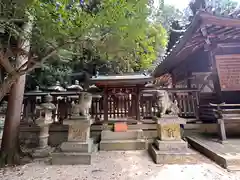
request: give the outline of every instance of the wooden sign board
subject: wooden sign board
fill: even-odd
[[[217,69],[218,74],[220,83],[221,91],[240,91],[240,54],[232,54],[230,55],[216,55],[215,57]]]

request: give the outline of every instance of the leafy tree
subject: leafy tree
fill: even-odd
[[[130,1],[105,0],[100,3],[87,3],[83,1],[77,2],[72,1],[71,3],[63,0],[57,2],[53,1],[43,1],[37,0],[35,1],[28,1],[24,4],[19,5],[18,1],[14,2],[12,6],[13,8],[15,2],[17,7],[24,6],[25,12],[17,13],[16,17],[20,17],[20,13],[22,16],[21,23],[18,27],[15,22],[11,23],[8,20],[3,23],[2,28],[13,37],[19,36],[21,32],[21,25],[28,20],[28,16],[31,16],[33,20],[33,29],[31,32],[31,36],[26,35],[28,39],[31,38],[31,46],[30,53],[24,52],[29,59],[30,60],[19,69],[12,70],[16,76],[9,76],[10,72],[7,71],[8,75],[1,87],[0,100],[8,92],[15,79],[21,75],[31,71],[37,67],[40,67],[43,63],[51,58],[60,50],[68,50],[74,53],[78,53],[77,48],[82,49],[82,47],[91,45],[91,47],[101,59],[112,60],[116,59],[123,62],[132,60],[133,53],[137,53],[138,58],[143,59],[151,53],[138,53],[140,51],[144,51],[142,46],[140,50],[136,42],[140,39],[146,38],[146,29],[149,25],[147,19],[149,12],[149,8],[145,5],[149,2],[145,0],[128,2]],[[2,53],[5,58],[5,61],[11,56],[3,51]],[[9,19],[9,13],[5,15],[5,19]],[[149,47],[150,51],[153,47]],[[17,52],[21,51],[19,48]],[[3,9],[7,9],[5,6]]]
[[[141,0],[142,1],[125,2],[120,5],[118,1],[118,8],[111,8],[107,11],[103,10],[97,6],[99,10],[94,11],[94,15],[100,17],[97,22],[95,19],[95,33],[93,33],[86,39],[77,44],[74,44],[68,49],[73,55],[63,55],[58,57],[58,61],[64,60],[64,67],[68,64],[68,68],[62,68],[68,71],[61,71],[63,75],[69,73],[69,69],[73,71],[79,71],[86,69],[94,64],[97,64],[97,69],[101,71],[100,73],[109,73],[118,71],[119,68],[121,72],[125,72],[132,70],[138,71],[149,67],[156,58],[156,56],[159,46],[164,47],[166,44],[167,39],[165,29],[158,23],[151,23],[148,18],[153,11],[145,5],[149,2],[145,0]],[[44,76],[44,68],[42,68],[42,72],[43,76],[37,76],[34,72],[32,76],[41,78],[37,81],[41,82],[44,78],[45,80],[43,81],[52,82],[47,80],[48,76]],[[54,65],[52,71],[52,77],[54,77],[54,69],[59,67]],[[51,66],[52,61],[48,61],[46,67]],[[117,17],[112,17],[111,14],[117,14]],[[41,46],[40,42],[37,47]],[[127,11],[123,11],[124,7]],[[49,74],[46,70],[46,75]],[[92,6],[90,9],[94,9]],[[117,69],[112,67],[118,67]]]

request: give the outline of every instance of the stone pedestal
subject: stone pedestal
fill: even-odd
[[[69,126],[68,137],[68,141],[62,143],[58,151],[53,153],[52,156],[52,164],[72,165],[77,164],[85,164],[90,165],[91,163],[91,154],[92,152],[97,150],[97,146],[95,145],[94,145],[93,141],[90,137],[90,127],[92,123],[90,117],[72,116],[70,120],[66,120],[62,123]]]
[[[161,118],[157,119],[157,132],[158,136],[155,141],[154,143],[149,146],[149,152],[152,156],[154,161],[158,164],[167,163],[176,163],[188,160],[190,155],[194,154],[192,150],[188,149],[188,145],[187,142],[183,141],[181,135],[181,131],[180,124],[186,124],[186,120],[173,115],[166,115]]]
[[[51,103],[52,99],[53,98],[49,95],[48,94],[45,98],[45,100],[46,102],[42,104],[38,108],[40,111],[40,117],[36,120],[36,124],[39,126],[40,130],[38,138],[39,140],[39,144],[37,148],[32,151],[32,156],[35,158],[41,158],[49,156],[50,154],[53,150],[54,149],[48,146],[49,128],[50,124],[53,123],[52,115],[52,111],[55,109],[55,105]]]

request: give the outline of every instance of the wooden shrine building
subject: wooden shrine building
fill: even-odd
[[[132,74],[128,75],[120,75],[102,76],[92,77],[90,82],[96,86],[103,91],[102,97],[99,102],[100,109],[99,114],[95,114],[96,118],[101,118],[101,111],[103,111],[103,115],[104,123],[111,119],[118,120],[125,120],[130,118],[139,121],[140,119],[140,105],[141,89],[143,89],[148,82],[153,81],[153,77],[148,75],[138,74]]]
[[[223,102],[230,103],[240,103],[240,19],[218,15],[214,15],[204,11],[199,11],[195,16],[190,25],[184,33],[165,57],[155,69],[153,73],[153,77],[159,77],[167,73],[170,73],[172,77],[173,87],[180,88],[198,88],[200,91],[200,104],[219,103]]]

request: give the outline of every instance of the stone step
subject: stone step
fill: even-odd
[[[235,165],[233,166],[227,166],[227,170],[230,171],[240,171],[240,166],[239,165]]]
[[[226,158],[226,168],[231,171],[239,171],[240,169],[240,159],[239,155],[237,155],[235,156],[230,158]]]
[[[54,152],[56,153],[52,153],[52,157],[51,162],[52,165],[90,165],[91,163],[91,154],[89,153],[79,153],[61,152]]]
[[[93,141],[94,140],[90,139],[86,142],[63,142],[60,147],[60,150],[63,152],[88,152],[88,153],[92,152],[92,149]]]
[[[105,130],[101,132],[101,140],[131,140],[142,139],[143,137],[143,131],[141,130],[129,130],[125,132],[114,132],[109,130]]]
[[[139,139],[137,140],[102,140],[100,143],[100,150],[103,151],[117,151],[134,150],[142,150],[146,149],[146,141],[143,139]]]
[[[184,151],[188,149],[188,143],[182,140],[178,141],[167,141],[155,140],[155,143],[154,143],[157,149],[163,151]]]

